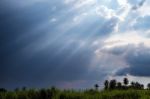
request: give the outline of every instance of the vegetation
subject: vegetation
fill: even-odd
[[[108,81],[107,79],[104,83],[104,87],[105,85],[104,89],[107,90],[115,90],[113,89],[122,90],[132,89],[139,90],[144,90],[144,85],[139,83],[140,82],[133,82],[133,80],[129,86],[129,80],[126,78],[123,79],[123,85],[121,82],[117,82],[115,79]],[[150,82],[147,86],[147,89],[150,89]]]
[[[114,79],[109,81],[107,79],[104,83],[104,89],[100,91],[98,90],[99,86],[100,85],[96,84],[93,86],[95,87],[94,89],[82,90],[77,91],[75,90],[60,90],[54,87],[47,89],[28,89],[25,87],[21,88],[23,89],[18,89],[18,88],[13,91],[7,91],[6,89],[2,88],[0,88],[0,99],[150,99],[150,82],[147,86],[147,89],[144,89],[144,86],[141,84],[137,82],[131,82],[129,85],[129,82],[127,78],[125,78],[124,77],[123,82],[124,83],[118,82]]]

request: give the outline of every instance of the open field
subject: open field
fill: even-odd
[[[38,90],[32,89],[19,90],[13,91],[1,92],[0,95],[0,99],[150,99],[150,90],[112,90],[100,91],[92,90],[94,89],[81,91],[69,90],[60,90],[55,88],[51,88],[49,89],[42,89]]]

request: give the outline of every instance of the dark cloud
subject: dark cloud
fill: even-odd
[[[150,68],[150,54],[149,52],[150,48],[145,47],[142,45],[137,46],[139,47],[131,47],[126,51],[124,52],[125,56],[125,60],[126,62],[129,66],[129,67],[122,69],[116,73],[118,74],[116,75],[124,75],[128,74],[136,76],[150,76],[149,70]]]
[[[76,23],[72,20],[76,16],[80,18],[80,15],[86,12],[72,10],[72,5],[66,5],[58,0],[49,1],[47,0],[42,1],[36,0],[21,1],[15,0],[10,1],[8,0],[2,0],[0,3],[0,7],[2,10],[0,13],[0,76],[1,80],[0,83],[0,87],[13,88],[20,86],[39,87],[45,87],[53,85],[58,85],[63,82],[76,82],[81,80],[90,82],[95,81],[101,80],[112,70],[113,66],[103,68],[98,64],[94,67],[91,66],[91,60],[95,58],[94,55],[96,48],[91,48],[90,43],[98,39],[104,39],[110,35],[115,29],[119,22],[119,19],[115,17],[109,19],[101,18],[95,14],[84,18],[82,22],[76,25]],[[127,49],[119,47],[109,52],[118,55],[120,55],[126,51]],[[131,64],[131,68],[133,68],[134,60],[137,59],[133,57],[129,57],[128,63]],[[54,18],[58,21],[52,22],[49,21]],[[142,62],[148,61],[148,57],[144,60]],[[144,5],[141,2],[140,6]],[[149,64],[148,62],[144,64]]]
[[[31,53],[32,55],[31,50],[25,51],[20,51],[20,50],[14,54],[4,54],[1,58],[2,61],[0,62],[1,66],[1,71],[0,69],[1,74],[0,76],[1,80],[0,85],[1,86],[8,88],[13,88],[19,86],[24,86],[24,85],[34,87],[36,86],[41,87],[46,86],[57,85],[58,82],[65,82],[63,81],[69,82],[79,80],[98,80],[101,78],[103,78],[104,72],[100,72],[94,69],[91,71],[89,71],[89,65],[93,57],[93,50],[88,49],[88,47],[81,49],[72,56],[70,57],[75,49],[79,47],[79,43],[75,44],[71,43],[66,49],[64,49],[62,53],[57,54],[57,53],[61,47],[62,48],[65,44],[61,43],[62,44],[55,44],[57,45],[52,45],[48,48],[41,51],[37,53],[33,56],[29,58],[28,58]],[[11,84],[15,84],[13,86],[9,87]],[[13,48],[15,48],[14,45]],[[14,53],[14,51],[11,52]]]
[[[57,85],[62,82],[72,82],[78,80],[98,80],[103,78],[106,74],[105,72],[101,72],[95,69],[89,71],[90,63],[93,57],[94,49],[89,48],[89,45],[85,45],[84,47],[79,46],[81,45],[79,41],[84,39],[79,38],[78,36],[87,38],[92,29],[88,28],[89,30],[82,29],[81,25],[78,27],[74,27],[74,29],[69,31],[65,34],[57,38],[57,34],[61,34],[62,30],[58,30],[57,26],[58,26],[66,22],[71,20],[75,13],[73,12],[66,13],[67,8],[60,4],[57,4],[57,11],[53,11],[50,5],[46,3],[38,3],[31,5],[27,7],[26,6],[22,7],[15,7],[18,5],[14,3],[9,5],[8,2],[1,1],[4,5],[0,7],[4,9],[0,14],[0,73],[0,79],[1,77],[0,87],[13,88],[22,86],[37,87],[45,87],[53,85]],[[49,20],[55,16],[59,19],[59,23],[50,23]],[[81,31],[88,31],[89,34],[81,33]],[[106,32],[111,32],[112,30],[109,31],[109,27]],[[66,15],[64,17],[62,13]],[[92,23],[93,21],[88,22]],[[72,41],[72,43],[68,43]]]
[[[109,56],[107,57],[111,57],[109,60],[109,61],[116,57],[113,56],[113,57],[110,56],[112,55],[119,56],[118,61],[121,61],[123,58],[123,62],[124,61],[126,65],[122,64],[123,65],[119,64],[122,66],[117,66],[121,69],[117,70],[116,75],[125,75],[129,74],[135,76],[148,76],[146,77],[150,76],[150,71],[149,73],[150,65],[150,48],[145,46],[144,44],[135,45],[134,44],[130,44],[126,45],[118,46],[107,49],[108,48],[101,50],[101,53],[105,53]],[[117,60],[113,61],[116,62],[117,62]],[[107,62],[106,64],[108,64]],[[119,59],[120,58],[122,59]]]

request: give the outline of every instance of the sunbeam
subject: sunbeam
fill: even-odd
[[[64,86],[75,87],[75,85],[70,83],[82,82],[83,80],[87,84],[83,87],[90,87],[88,81],[93,82],[98,81],[102,82],[105,78],[113,76],[121,77],[128,74],[132,76],[143,76],[145,77],[150,76],[149,70],[150,60],[150,51],[149,53],[150,45],[150,15],[149,11],[150,7],[150,1],[146,0],[75,0],[28,0],[24,1],[14,0],[0,0],[0,7],[1,10],[0,15],[0,77],[1,79],[0,86],[8,88],[13,88],[26,85],[30,87],[41,87],[54,85],[62,87],[64,82],[66,82]]]

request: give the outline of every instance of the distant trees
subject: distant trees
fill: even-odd
[[[122,87],[122,83],[121,82],[117,82],[117,89],[121,89]]]
[[[8,91],[4,88],[0,88],[0,92],[6,92]]]
[[[147,89],[149,89],[150,91],[150,83],[147,84]]]
[[[115,89],[116,87],[116,85],[117,83],[115,79],[114,79],[110,81],[109,86],[110,89]]]
[[[94,86],[96,91],[97,89],[98,91],[99,86],[100,85],[96,84]]]
[[[135,89],[143,89],[144,87],[144,85],[139,83],[140,82],[136,82],[135,85]]]
[[[21,88],[23,89],[21,90],[26,91],[27,88],[25,86]]]
[[[131,82],[131,87],[134,88],[135,86],[135,82]]]
[[[104,88],[105,90],[110,89],[108,90],[117,89],[144,89],[144,85],[139,83],[140,82],[131,82],[129,86],[129,82],[128,78],[124,78],[123,81],[123,85],[121,82],[117,82],[115,79],[108,81],[109,80],[105,80],[104,84]],[[150,82],[147,86],[148,89],[150,89]]]
[[[126,78],[124,78],[123,82],[125,86],[127,86],[129,82],[130,81]]]
[[[47,98],[47,94],[46,90],[42,89],[39,91],[39,97],[42,99],[46,99]]]
[[[105,89],[105,90],[109,88],[109,81],[107,80],[106,79],[104,83]]]

